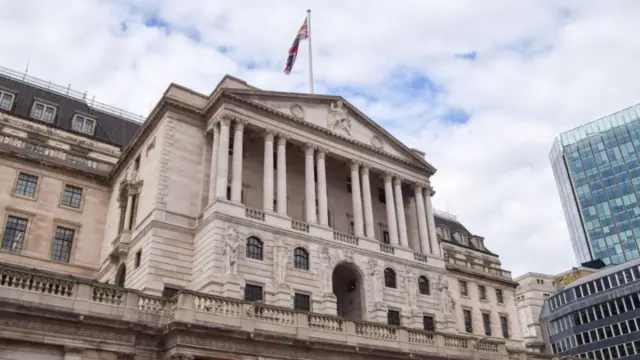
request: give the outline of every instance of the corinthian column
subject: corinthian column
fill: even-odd
[[[423,190],[422,186],[416,184],[414,187],[415,200],[416,206],[417,219],[419,235],[419,240],[422,254],[427,254],[431,253],[430,248],[429,241],[427,224],[426,220],[425,207],[423,195]]]
[[[429,184],[424,190],[425,205],[426,211],[426,219],[428,231],[430,246],[431,246],[432,254],[439,256],[440,254],[440,250],[439,243],[437,239],[437,235],[431,197],[436,193]]]
[[[210,204],[213,203],[216,197],[217,168],[218,157],[220,140],[220,129],[219,124],[215,123],[213,127],[213,133],[212,146],[210,168],[209,191],[208,203]]]
[[[387,225],[389,233],[390,243],[397,246],[398,244],[398,231],[396,214],[394,206],[394,201],[392,181],[392,175],[387,173],[384,177],[385,198],[387,218]]]
[[[306,223],[317,223],[315,205],[315,194],[314,171],[314,153],[315,149],[313,145],[307,144],[305,148],[305,187]]]
[[[235,122],[234,130],[235,130],[233,147],[232,166],[231,202],[241,202],[242,187],[243,155],[243,137],[244,123],[240,121]]]
[[[352,162],[351,167],[352,198],[354,222],[354,234],[357,236],[364,236],[363,218],[362,199],[360,186],[359,173],[359,163],[355,162]]]
[[[328,214],[327,193],[326,174],[325,163],[326,151],[322,149],[318,149],[316,154],[317,158],[317,175],[318,187],[317,189],[319,217],[319,224],[321,225],[328,226]]]
[[[273,211],[273,196],[274,190],[273,177],[274,179],[273,170],[274,166],[273,162],[274,144],[274,132],[267,130],[264,135],[264,150],[263,173],[263,209],[266,211]]]
[[[277,213],[283,215],[287,215],[287,186],[286,163],[286,145],[287,139],[285,135],[279,134],[277,142]]]
[[[217,170],[216,197],[219,198],[226,199],[226,191],[228,183],[228,170],[229,156],[228,152],[230,133],[230,118],[224,115],[220,121],[220,138],[218,150]]]
[[[370,188],[369,168],[364,164],[361,169],[362,191],[363,204],[365,228],[365,233],[366,237],[371,239],[375,238],[374,227],[374,221],[372,205],[371,186]],[[352,177],[352,191],[353,189],[353,182],[355,181]]]
[[[398,226],[399,240],[400,246],[408,246],[408,239],[406,221],[403,197],[401,185],[401,181],[397,176],[393,182],[394,186],[396,211]]]

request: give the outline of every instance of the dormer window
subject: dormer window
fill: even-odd
[[[0,109],[7,110],[11,110],[14,98],[15,98],[14,94],[1,90],[0,91]]]
[[[468,238],[466,234],[462,234],[461,232],[460,237],[461,243],[466,246],[468,246],[469,245],[468,240]]]
[[[35,119],[49,123],[52,123],[56,112],[56,107],[51,105],[36,101],[33,106],[31,114],[31,117]]]
[[[449,229],[443,228],[442,229],[443,238],[447,240],[450,240],[450,233]]]
[[[94,134],[96,121],[94,119],[81,115],[74,115],[72,127],[74,131],[80,132],[85,134],[92,135]]]

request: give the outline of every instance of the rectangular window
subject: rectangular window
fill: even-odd
[[[388,310],[388,324],[391,325],[399,326],[400,324],[400,312],[396,310]]]
[[[244,300],[249,301],[259,301],[263,300],[263,290],[262,286],[254,285],[250,284],[246,284],[244,294]]]
[[[497,289],[495,290],[497,302],[498,304],[502,304],[504,303],[503,292],[501,289]]]
[[[65,185],[61,205],[69,207],[79,209],[81,206],[81,202],[83,189],[75,186],[69,185]]]
[[[57,227],[55,233],[51,253],[51,259],[55,261],[63,262],[68,263],[70,260],[71,253],[75,232],[74,230],[62,227]]]
[[[378,198],[380,203],[385,204],[386,204],[386,196],[384,188],[380,187],[378,189]]]
[[[32,118],[46,122],[51,123],[53,122],[56,110],[57,109],[53,106],[39,102],[35,102],[32,109],[31,116]]]
[[[138,198],[138,194],[135,194],[131,196],[131,211],[129,221],[130,226],[130,230],[133,230],[135,227],[137,215]]]
[[[135,255],[135,267],[136,269],[140,267],[141,261],[141,256],[142,250],[138,250]]]
[[[141,155],[139,155],[135,158],[134,163],[134,170],[137,171],[139,170],[140,166],[141,159]]]
[[[463,318],[465,326],[465,331],[468,333],[473,333],[472,319],[472,315],[470,310],[463,309]]]
[[[310,311],[310,296],[306,294],[296,293],[295,292],[294,299],[294,309],[299,310],[306,311]]]
[[[346,188],[348,193],[352,193],[352,180],[351,176],[347,176],[346,184]]]
[[[426,331],[435,331],[435,321],[433,316],[428,315],[424,315],[423,318],[423,329]]]
[[[483,321],[484,333],[487,336],[491,336],[491,323],[490,314],[487,313],[483,313],[482,316]]]
[[[126,215],[126,203],[125,206],[122,206],[118,209],[120,209],[119,223],[119,227],[118,229],[120,234],[124,228]]]
[[[350,235],[354,235],[355,234],[355,230],[354,221],[349,221],[348,228],[348,232]]]
[[[21,196],[32,198],[35,198],[37,185],[38,181],[38,177],[36,176],[24,173],[19,173],[19,174],[15,189],[14,194]]]
[[[75,115],[73,119],[73,127],[72,125],[73,130],[79,132],[90,135],[93,135],[94,133],[96,121],[93,119],[80,115]]]
[[[179,292],[180,290],[176,288],[168,286],[165,285],[163,289],[162,296],[165,297],[172,298],[176,296]]]
[[[508,318],[505,316],[500,316],[500,321],[502,332],[503,338],[507,339],[510,338],[508,322]]]
[[[27,219],[17,217],[13,216],[8,216],[3,236],[2,241],[1,249],[7,251],[16,253],[20,253],[23,247],[28,221]]]
[[[467,282],[462,280],[459,280],[459,283],[460,295],[464,296],[468,296],[468,291]]]
[[[383,243],[388,244],[390,244],[390,236],[388,231],[387,230],[383,230]]]
[[[15,97],[14,94],[4,91],[0,90],[0,109],[10,111],[12,107],[13,101]]]
[[[479,297],[481,300],[486,300],[486,287],[483,285],[478,285],[478,289]]]

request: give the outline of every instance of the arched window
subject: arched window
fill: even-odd
[[[418,279],[418,285],[420,294],[426,295],[430,295],[430,287],[429,280],[424,276],[420,276]]]
[[[390,268],[386,268],[384,271],[384,279],[385,287],[394,288],[398,287],[397,286],[396,281],[396,274],[394,270]]]
[[[125,287],[126,277],[126,267],[123,263],[119,268],[116,275],[115,281],[115,285],[121,287]]]
[[[294,266],[296,269],[309,270],[309,256],[308,251],[303,248],[299,247],[294,250]]]
[[[247,239],[246,246],[246,257],[252,259],[259,260],[263,260],[263,243],[258,237],[252,236]]]

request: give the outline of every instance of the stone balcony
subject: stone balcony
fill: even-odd
[[[512,275],[510,271],[497,268],[463,259],[458,258],[446,255],[444,259],[446,268],[470,273],[489,277],[498,280],[513,283]]]
[[[79,151],[65,148],[61,143],[48,141],[47,139],[39,140],[28,137],[23,132],[16,131],[14,135],[6,132],[0,133],[0,153],[18,157],[30,161],[41,162],[45,162],[54,166],[77,171],[81,173],[89,173],[93,175],[106,176],[110,173],[113,168],[113,164],[99,159],[98,156],[93,157],[91,152],[83,153]]]
[[[507,348],[503,340],[450,334],[362,321],[354,321],[343,318],[248,302],[206,294],[184,291],[172,298],[152,296],[135,291],[95,282],[0,265],[0,303],[4,309],[40,309],[49,313],[55,312],[69,314],[78,318],[90,318],[103,324],[111,323],[116,328],[128,323],[130,328],[142,326],[161,332],[171,328],[180,328],[184,331],[198,331],[202,334],[223,331],[228,337],[258,340],[276,338],[280,342],[303,343],[308,347],[323,346],[361,353],[367,349],[379,353],[418,359],[422,358],[532,360],[551,359],[551,357],[518,349]]]

